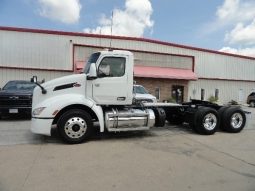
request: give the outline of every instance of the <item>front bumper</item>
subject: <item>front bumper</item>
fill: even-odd
[[[47,136],[51,136],[51,132],[53,120],[53,118],[48,119],[47,117],[47,119],[43,118],[32,118],[31,123],[31,131],[36,134],[46,135]]]
[[[14,106],[10,107],[1,107],[0,105],[0,114],[6,115],[17,114],[24,114],[31,115],[31,107],[14,107],[16,106],[12,107]],[[11,111],[15,111],[14,113]]]

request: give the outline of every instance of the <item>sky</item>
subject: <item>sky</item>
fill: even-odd
[[[141,37],[151,39],[208,49],[217,50],[232,53],[255,57],[255,0],[103,0],[5,0],[0,0],[0,26],[5,26],[53,30],[105,34],[111,34],[121,36]]]

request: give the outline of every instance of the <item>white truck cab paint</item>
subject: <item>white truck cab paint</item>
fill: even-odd
[[[131,105],[133,97],[133,53],[126,51],[118,51],[115,50],[111,51],[103,51],[92,54],[84,69],[84,73],[67,76],[55,79],[45,83],[42,85],[47,92],[46,94],[42,94],[41,90],[38,86],[34,89],[32,109],[32,132],[46,135],[50,135],[51,125],[44,125],[48,122],[53,123],[56,117],[61,117],[57,115],[66,108],[72,108],[78,105],[81,108],[89,110],[90,114],[98,120],[100,125],[100,131],[104,132],[104,114],[101,106],[108,105]],[[90,78],[90,68],[93,63],[96,66],[97,74],[96,78]]]
[[[99,105],[131,105],[133,96],[132,94],[133,82],[133,54],[127,51],[119,51],[113,50],[115,51],[103,51],[100,53],[94,53],[90,58],[85,68],[84,73],[89,74],[90,65],[95,62],[97,70],[97,78],[92,80],[87,80],[87,86],[91,88],[88,92],[89,97],[93,100]]]

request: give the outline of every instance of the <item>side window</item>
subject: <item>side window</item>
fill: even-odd
[[[201,100],[203,101],[205,98],[205,89],[201,89]]]
[[[215,99],[217,99],[218,101],[219,97],[219,89],[215,89]]]
[[[160,98],[160,88],[158,86],[155,90],[155,96],[157,99],[158,101]]]
[[[98,77],[120,77],[124,75],[125,73],[125,67],[126,59],[122,57],[105,57],[101,62],[98,69]]]

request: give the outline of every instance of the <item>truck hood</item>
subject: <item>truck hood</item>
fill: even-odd
[[[42,84],[41,84],[46,90],[49,89],[55,88],[57,86],[68,84],[81,82],[85,80],[86,79],[86,75],[84,74],[72,74],[74,75],[70,75],[54,79],[49,81]]]
[[[42,102],[47,99],[57,96],[63,95],[76,94],[84,95],[85,94],[86,74],[73,74],[75,75],[70,75],[58,78],[41,84],[41,86],[43,86],[47,92],[46,94],[42,94],[42,91],[40,87],[36,86],[33,93],[33,106],[37,105],[37,104]]]

